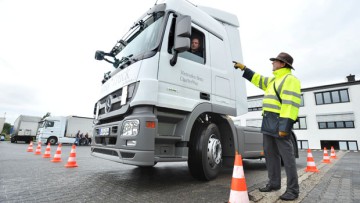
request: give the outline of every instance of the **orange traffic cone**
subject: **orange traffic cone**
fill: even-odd
[[[249,203],[249,198],[248,196],[246,182],[243,169],[242,157],[236,152],[233,172],[231,184],[231,188],[229,200],[229,203]]]
[[[51,153],[50,155],[51,150],[50,146],[50,142],[49,142],[46,148],[45,152],[43,156],[43,158],[51,158]]]
[[[330,160],[330,158],[327,151],[326,147],[324,147],[324,152],[323,159],[322,163],[331,163]]]
[[[38,141],[38,144],[35,151],[35,155],[41,155],[41,141]]]
[[[61,162],[62,161],[61,156],[61,149],[62,145],[60,142],[57,148],[56,152],[52,160],[50,161],[53,162]]]
[[[64,166],[67,168],[79,167],[78,166],[76,162],[76,145],[73,144],[72,147],[69,158],[68,157],[68,161],[66,165]]]
[[[331,157],[329,158],[333,159],[337,159],[334,148],[335,147],[331,146]]]
[[[28,147],[27,152],[33,152],[33,142],[31,141]]]
[[[307,168],[304,170],[307,172],[319,172],[319,171],[316,166],[311,152],[311,149],[308,149],[307,152],[308,156],[307,154]]]

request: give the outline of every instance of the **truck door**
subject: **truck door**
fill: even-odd
[[[196,37],[199,38],[201,54],[197,55],[187,51],[178,54],[177,63],[173,66],[170,65],[170,61],[173,56],[174,23],[172,14],[170,14],[167,24],[160,53],[159,70],[158,75],[159,87],[158,106],[162,106],[187,111],[192,111],[199,103],[208,102],[213,98],[210,97],[211,91],[211,71],[208,60],[209,54],[207,50],[209,50],[209,45],[207,40],[208,34],[205,30],[194,24],[192,24],[192,38]]]
[[[45,129],[43,130],[43,134],[46,134],[50,136],[48,137],[53,136],[57,136],[59,137],[61,132],[60,125],[60,121],[58,120],[47,120],[45,124]]]
[[[212,94],[213,99],[212,101],[213,105],[213,109],[215,112],[222,113],[230,115],[236,115],[235,101],[235,94],[234,79],[233,70],[231,62],[231,54],[223,39],[220,38],[214,35],[210,34],[209,37],[209,42],[211,49],[209,53],[210,57],[210,62],[212,70]]]

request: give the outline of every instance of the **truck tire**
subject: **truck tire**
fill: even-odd
[[[216,124],[213,123],[209,124],[199,124],[196,126],[194,126],[194,131],[190,140],[189,152],[188,165],[191,175],[195,178],[201,180],[205,180],[207,181],[216,178],[219,173],[222,166],[222,153],[221,138],[219,130]]]
[[[50,145],[55,145],[57,142],[57,138],[55,137],[50,137],[49,139],[48,137],[47,143],[45,144],[50,143]]]
[[[17,143],[17,138],[18,137],[15,136],[11,137],[11,143]]]

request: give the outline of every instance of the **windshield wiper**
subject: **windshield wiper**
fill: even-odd
[[[131,64],[137,61],[138,61],[138,59],[132,58],[133,54],[131,54],[128,56],[122,57],[120,60],[115,57],[112,58],[114,58],[114,62],[107,59],[103,56],[111,56],[108,54],[100,51],[96,51],[97,55],[99,55],[97,58],[98,60],[99,56],[102,56],[102,59],[108,62],[113,64],[113,65],[116,69],[118,68],[123,69],[130,65]],[[102,80],[102,84],[104,84],[107,80],[111,78],[111,71],[104,73],[104,79]]]
[[[127,43],[127,42],[121,39],[122,40],[117,41],[117,42],[113,48],[112,49],[110,53],[112,56],[116,56],[119,53],[126,47]]]
[[[135,62],[138,60],[131,58],[133,55],[133,54],[128,55],[130,56],[125,56],[120,59],[120,60],[114,57],[115,61],[113,64],[114,67],[116,68],[120,68],[122,69],[126,67],[125,65],[129,65],[133,62]]]
[[[134,23],[134,25],[129,29],[131,30],[136,27],[139,26],[141,30],[142,29],[146,26],[145,25],[144,20],[140,20],[136,23]]]

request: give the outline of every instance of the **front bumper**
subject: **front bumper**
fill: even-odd
[[[150,166],[154,165],[155,141],[155,136],[157,133],[157,127],[158,121],[153,112],[153,107],[148,106],[146,107],[138,107],[133,109],[132,114],[116,122],[106,123],[100,125],[96,125],[93,132],[93,140],[91,150],[91,155],[97,157],[122,163],[141,166]],[[127,120],[139,120],[139,125],[138,134],[135,136],[128,136],[122,135],[123,122]],[[105,136],[101,135],[102,129],[109,129],[108,133]],[[155,127],[147,127],[145,123],[150,122],[155,123]],[[129,142],[134,143],[130,145]]]
[[[104,159],[121,163],[126,164],[141,166],[152,166],[155,164],[154,161],[154,151],[146,151],[132,150],[118,149],[102,147],[96,147],[92,146],[91,149],[91,154],[92,156]]]

